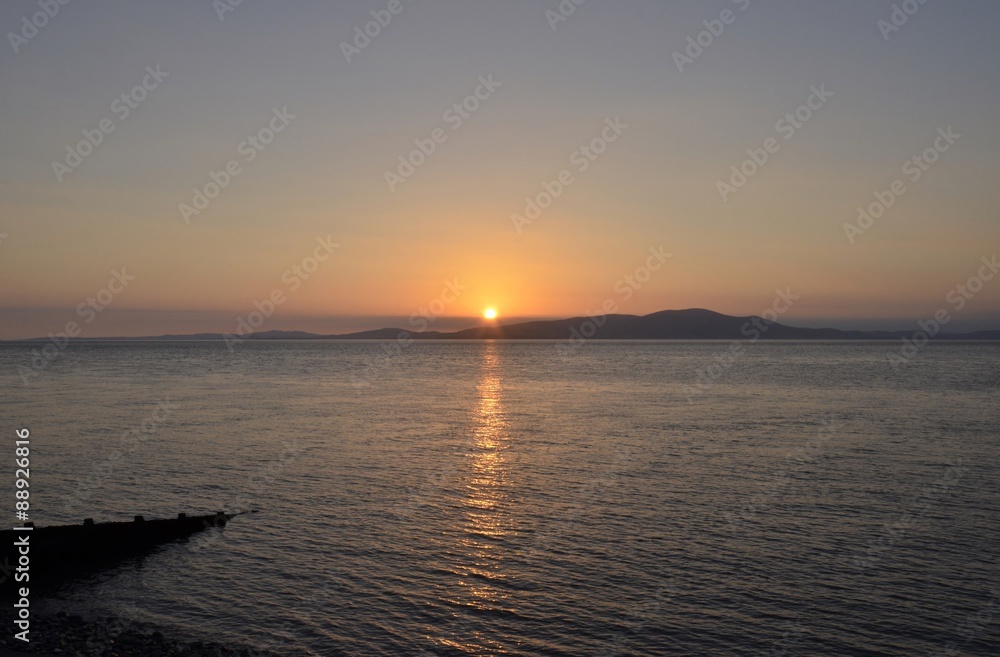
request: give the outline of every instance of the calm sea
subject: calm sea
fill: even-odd
[[[237,642],[294,655],[997,655],[1000,649],[1000,344],[933,344],[896,371],[884,359],[892,343],[758,343],[727,360],[728,343],[590,343],[567,355],[548,343],[420,343],[389,351],[380,343],[247,343],[234,346],[193,342],[162,344],[80,344],[58,355],[26,386],[16,369],[32,361],[27,346],[0,346],[1,418],[9,440],[17,427],[31,428],[31,519],[46,524],[257,508],[229,525],[72,586],[47,606],[132,619],[187,638]]]

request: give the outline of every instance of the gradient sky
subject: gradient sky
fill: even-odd
[[[70,2],[15,53],[8,36],[0,47],[0,235],[0,339],[40,336],[83,318],[76,308],[107,285],[111,270],[124,268],[134,279],[83,331],[83,337],[229,330],[276,289],[286,298],[264,328],[333,332],[398,324],[439,297],[447,279],[467,287],[430,328],[463,326],[491,304],[506,318],[582,316],[614,298],[621,313],[642,314],[668,308],[704,307],[730,314],[758,314],[770,306],[779,287],[802,297],[780,320],[790,324],[905,328],[949,305],[945,295],[979,271],[981,258],[998,252],[998,203],[1000,4],[990,0],[929,1],[885,41],[876,23],[893,13],[890,0],[761,0],[676,2],[588,0],[553,31],[545,11],[558,9],[559,0],[402,0],[402,10],[349,64],[340,46],[389,2],[246,1],[220,19],[210,0],[77,2]],[[903,163],[932,145],[939,129],[950,126],[962,137],[853,244],[842,227],[902,173]],[[1000,328],[999,276],[968,300],[951,329]],[[517,232],[510,217],[564,169],[574,169],[575,182],[531,225]],[[243,169],[202,214],[185,223],[178,208],[233,158]],[[770,136],[781,148],[725,203],[716,185]],[[437,127],[448,139],[392,193],[383,175]],[[51,165],[107,116],[116,128],[60,183]],[[618,116],[629,127],[586,171],[577,174],[569,155],[601,134],[605,120]],[[726,8],[736,19],[681,73],[672,57]],[[786,141],[775,123],[807,100],[811,86],[824,85],[834,96]],[[297,117],[250,163],[237,149],[284,106]],[[455,131],[442,115],[490,75],[502,85]],[[304,260],[326,235],[342,246],[295,290],[282,280],[283,273]],[[627,299],[614,287],[660,245],[673,256]],[[169,74],[124,120],[111,107],[156,65]],[[38,9],[36,1],[12,0],[0,6],[0,26],[6,36]]]

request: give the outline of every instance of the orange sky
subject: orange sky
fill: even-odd
[[[383,318],[405,318],[439,298],[447,280],[464,287],[442,310],[443,317],[476,317],[492,305],[506,318],[585,315],[612,298],[622,312],[640,314],[671,308],[703,307],[731,314],[760,314],[780,287],[802,296],[782,321],[872,326],[930,317],[1000,244],[997,217],[996,41],[984,30],[990,19],[926,7],[926,17],[885,43],[874,27],[879,9],[860,2],[849,20],[839,8],[759,7],[681,73],[670,56],[705,17],[700,7],[623,9],[591,5],[553,32],[535,3],[515,2],[503,7],[469,6],[414,8],[349,63],[337,45],[365,15],[364,8],[310,7],[295,11],[245,7],[221,25],[198,8],[67,13],[2,68],[4,145],[0,163],[0,339],[31,337],[59,329],[123,267],[135,278],[86,329],[88,336],[231,330],[234,321],[274,293],[284,298],[267,328],[341,330],[378,327]],[[1000,283],[987,283],[956,315],[970,327],[1000,326]],[[852,244],[843,228],[899,178],[907,190]],[[77,168],[60,177],[52,168],[106,117],[114,127]],[[949,125],[962,136],[913,182],[903,164],[930,148]],[[724,200],[718,187],[771,137],[779,148]],[[117,98],[141,84],[154,64],[169,74],[123,119],[113,109]],[[185,221],[183,208],[233,161],[240,169],[204,210]],[[294,289],[285,274],[308,259],[326,236],[341,245]],[[619,286],[660,246],[673,255],[626,297]],[[832,93],[787,140],[787,114],[812,103],[817,87]],[[546,187],[558,197],[528,225],[513,221]],[[424,144],[411,176],[390,186],[385,177]],[[257,150],[247,138],[280,126]],[[808,43],[788,43],[790,33],[811,35]],[[19,21],[16,10],[4,8],[5,25]],[[274,38],[255,38],[266,25]]]

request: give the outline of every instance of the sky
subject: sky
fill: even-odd
[[[608,306],[628,315],[695,307],[736,315],[759,314],[773,305],[780,291],[795,298],[778,320],[792,325],[906,329],[944,309],[951,330],[1000,329],[1000,280],[987,265],[1000,243],[997,108],[1000,104],[1000,4],[990,1],[815,0],[585,0],[415,0],[350,2],[231,0],[10,1],[0,9],[0,339],[44,336],[74,322],[83,337],[231,331],[257,311],[265,329],[298,329],[326,333],[424,323],[431,329],[461,328],[494,306],[503,320],[591,315]]]

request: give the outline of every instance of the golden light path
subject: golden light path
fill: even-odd
[[[458,604],[479,610],[506,609],[509,593],[495,585],[508,576],[503,569],[507,550],[503,538],[514,531],[509,507],[512,487],[506,453],[510,446],[509,426],[502,398],[502,366],[497,343],[489,342],[482,345],[483,357],[477,386],[478,400],[471,418],[472,433],[469,454],[471,469],[463,501],[465,520],[458,548],[464,559],[459,584],[464,593]],[[478,630],[469,630],[472,624],[465,623],[468,633],[443,642],[454,648],[472,654],[482,654],[485,649],[491,654],[505,654],[505,649],[494,638]]]

